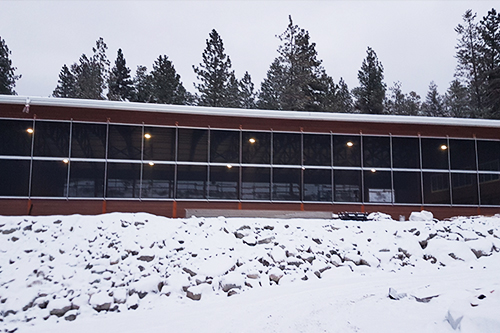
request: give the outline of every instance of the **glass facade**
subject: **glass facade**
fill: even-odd
[[[378,135],[260,131],[202,128],[60,121],[0,119],[0,197],[107,198],[161,200],[217,200],[236,201],[345,203],[474,206],[500,206],[500,140],[468,139],[462,138]]]

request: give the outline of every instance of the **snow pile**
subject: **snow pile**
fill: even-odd
[[[117,213],[92,216],[0,217],[0,320],[8,333],[20,328],[47,322],[76,321],[103,313],[151,309],[166,300],[182,300],[198,303],[223,296],[242,294],[251,289],[291,287],[339,276],[361,276],[374,273],[408,274],[452,268],[464,271],[485,266],[487,259],[500,259],[500,217],[461,217],[448,221],[434,221],[431,213],[414,213],[408,222],[397,222],[384,214],[372,215],[373,221],[363,222],[317,219],[209,218],[170,219],[147,214],[123,214]],[[385,298],[402,302],[410,300],[420,303],[436,302],[442,293],[418,290],[398,290],[391,288],[385,292]],[[499,290],[475,291],[471,306],[478,306],[486,297],[491,303],[492,295],[496,295],[500,306]],[[453,330],[461,326],[460,314],[449,310],[445,318]]]

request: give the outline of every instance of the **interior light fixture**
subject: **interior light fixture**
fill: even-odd
[[[148,133],[147,133],[143,136],[147,139],[150,139],[151,137],[152,136]]]
[[[349,147],[351,147],[355,144],[353,142],[349,141],[345,144]]]
[[[29,128],[25,131],[28,131],[26,132],[30,134],[34,133],[34,130],[31,128]]]
[[[372,168],[370,171],[373,173],[377,172],[375,171],[377,170]]]
[[[440,146],[440,149],[443,150],[447,150],[448,149],[447,145],[444,144]]]
[[[64,162],[62,163],[68,164],[69,163],[69,159],[66,159],[66,158],[62,160]]]
[[[154,166],[156,164],[154,162],[150,162],[148,163],[150,166]]]
[[[256,139],[254,138],[250,138],[248,141],[252,144],[254,144],[256,141]]]
[[[227,164],[226,166],[229,170],[230,168],[231,170],[232,166],[231,164]]]

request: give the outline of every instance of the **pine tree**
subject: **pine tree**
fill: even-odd
[[[281,99],[282,94],[285,88],[285,68],[283,68],[278,58],[276,58],[271,65],[266,77],[261,84],[261,88],[258,95],[257,106],[259,109],[276,110],[283,110]]]
[[[11,51],[9,50],[7,45],[0,35],[0,94],[9,95],[17,95],[14,89],[17,80],[21,78],[21,75],[14,75],[17,68],[12,66],[12,62],[9,57],[11,55]]]
[[[389,88],[390,94],[389,96],[386,96],[384,109],[384,113],[388,114],[399,115],[405,115],[407,111],[406,108],[406,97],[401,88],[402,85],[399,81],[394,83],[393,87]]]
[[[134,101],[139,102],[148,103],[152,101],[152,88],[153,90],[152,77],[147,72],[147,66],[138,65],[136,70],[136,74],[133,80],[134,87],[135,91]]]
[[[200,93],[198,104],[204,106],[219,107],[223,107],[227,105],[228,89],[229,81],[232,73],[231,68],[231,62],[229,57],[225,53],[222,39],[214,28],[209,35],[209,39],[206,40],[206,47],[202,54],[202,63],[197,67],[193,65],[193,69],[198,78],[202,82],[199,84],[195,84],[195,87]]]
[[[76,78],[65,64],[63,67],[59,75],[58,85],[55,89],[52,94],[54,97],[67,98],[77,98],[76,91]]]
[[[444,105],[446,109],[446,113],[452,117],[466,118],[471,116],[470,106],[469,91],[459,80],[455,79],[450,84],[450,86],[445,94],[444,99]]]
[[[358,78],[360,86],[352,90],[356,100],[355,107],[362,113],[379,114],[383,114],[383,102],[385,97],[386,85],[383,81],[384,77],[383,72],[383,66],[379,61],[375,52],[372,48],[368,47],[367,52],[367,56],[363,61],[361,69],[358,72]]]
[[[256,107],[256,93],[254,90],[254,83],[252,82],[250,74],[246,71],[240,83],[240,84],[241,107],[247,109],[255,109]]]
[[[443,101],[443,97],[439,93],[437,89],[437,85],[431,80],[428,93],[427,93],[425,102],[422,105],[422,113],[424,116],[441,117],[446,116],[446,111],[444,107]]]
[[[351,113],[354,111],[353,108],[354,103],[353,102],[352,96],[349,90],[348,86],[345,82],[342,77],[341,77],[338,84],[337,95],[336,93],[337,108],[334,110],[337,112],[347,113]]]
[[[121,49],[118,49],[117,53],[117,57],[115,61],[115,66],[111,69],[109,77],[108,86],[109,88],[107,96],[109,100],[124,101],[129,101],[133,100],[133,95],[134,91],[133,82],[130,75],[130,69],[126,65],[126,61],[123,54]]]
[[[166,55],[162,56],[160,55],[158,59],[154,62],[151,74],[151,102],[165,104],[174,104],[181,105],[185,104],[186,98],[186,89],[184,88],[180,79],[180,75],[176,73],[176,71],[172,63]]]
[[[242,106],[241,91],[240,82],[236,77],[233,71],[229,76],[229,78],[227,88],[226,100],[225,105],[226,107],[237,108],[241,108]]]
[[[409,115],[416,116],[420,114],[421,110],[421,97],[415,91],[411,91],[406,97],[406,103],[407,115]]]
[[[485,73],[485,91],[484,102],[488,118],[500,118],[500,15],[493,7],[481,21],[479,25],[479,30],[481,35],[483,56]]]

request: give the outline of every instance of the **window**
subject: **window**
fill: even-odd
[[[478,156],[478,166],[479,170],[492,171],[500,171],[500,141],[495,141],[477,140]]]
[[[62,160],[58,161],[39,161],[35,160],[33,163],[33,170],[32,181],[31,196],[48,197],[66,197],[68,164],[63,162]]]
[[[28,196],[29,187],[30,171],[30,160],[0,160],[0,196]]]
[[[500,205],[500,174],[479,174],[481,205]]]
[[[420,169],[420,161],[419,142],[418,138],[411,138],[393,137],[392,140],[393,168],[409,168]]]
[[[273,133],[273,164],[290,165],[301,165],[301,134],[281,133]]]
[[[174,172],[175,168],[174,165],[169,165],[150,163],[143,163],[143,175],[141,191],[141,198],[174,198]]]
[[[103,124],[73,123],[72,127],[71,156],[79,158],[105,158],[106,150],[106,139],[107,125]]]
[[[270,200],[270,168],[261,168],[243,167],[242,170],[241,197],[241,199],[246,200]]]
[[[364,171],[364,202],[392,203],[393,194],[391,180],[391,173],[387,171],[377,171],[373,168],[372,171]]]
[[[390,142],[390,137],[385,137],[363,136],[363,166],[368,167],[391,167]]]
[[[477,173],[452,173],[452,203],[455,204],[478,205]]]
[[[395,203],[422,204],[421,183],[421,176],[420,172],[399,172],[395,171],[393,174],[394,186],[394,199]]]
[[[360,136],[356,136],[334,135],[334,145],[333,149],[334,163],[335,166],[353,166],[360,167],[361,165],[360,161],[361,151]]]
[[[281,168],[273,168],[272,199],[275,200],[296,201],[300,201],[300,192],[301,169]]]
[[[351,170],[334,170],[334,193],[336,202],[361,202],[361,171]]]
[[[424,169],[448,169],[448,155],[449,149],[448,144],[446,139],[432,139],[426,138],[421,140],[422,144],[422,163]]]
[[[332,153],[331,144],[331,135],[309,134],[303,134],[303,164],[306,165],[327,166],[331,166],[331,151]]]
[[[242,163],[249,164],[270,164],[271,140],[271,133],[261,132],[252,132],[242,131]]]
[[[139,198],[140,178],[140,164],[136,163],[108,163],[107,178],[108,176],[106,191],[107,189],[106,197],[113,198]]]
[[[11,120],[0,120],[0,155],[25,156],[31,156],[31,150],[32,136],[34,135],[33,128],[33,121]]]
[[[72,161],[70,165],[69,197],[104,197],[104,170],[105,168],[104,163],[88,162],[80,162]]]
[[[178,128],[178,161],[197,162],[208,162],[208,130],[196,129],[192,129]]]
[[[239,167],[218,167],[210,166],[210,179],[209,194],[209,198],[214,199],[238,199],[239,195],[238,196],[239,188],[238,190],[239,176]]]
[[[178,165],[177,170],[177,182],[176,197],[180,199],[205,199],[207,196],[207,166]]]
[[[142,139],[142,127],[138,126],[120,125],[109,125],[109,142],[108,159],[128,159],[139,160],[141,159]]]
[[[69,139],[70,127],[68,122],[56,122],[36,121],[35,125],[34,140],[34,156],[57,157],[69,157]]]
[[[147,127],[145,127],[144,132],[144,144],[143,159],[146,161],[175,161],[176,128]]]
[[[322,169],[323,170],[306,169],[303,171],[304,179],[304,201],[311,201],[332,202],[332,170]]]
[[[474,140],[466,140],[450,139],[450,148],[449,146],[450,153],[451,169],[458,170],[476,170],[476,157],[475,144]]]
[[[449,173],[441,172],[423,172],[423,184],[424,200],[424,204],[450,204],[449,177]]]
[[[240,139],[240,131],[235,131],[211,130],[210,133],[210,162],[231,163],[239,163]]]

